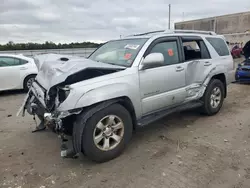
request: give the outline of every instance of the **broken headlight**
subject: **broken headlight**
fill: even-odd
[[[59,87],[58,90],[58,99],[61,104],[63,101],[65,101],[65,100],[68,96],[70,92],[70,87],[68,86],[64,86],[66,87]]]

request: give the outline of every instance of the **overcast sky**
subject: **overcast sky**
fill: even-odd
[[[95,41],[104,41],[115,38],[119,38],[120,35],[126,35],[141,32],[163,29],[167,29],[168,23],[168,4],[172,3],[172,27],[174,22],[182,21],[184,11],[184,20],[188,20],[226,14],[246,11],[250,10],[250,5],[249,0],[159,0],[0,0],[0,43],[7,43],[8,41],[21,42],[39,42],[52,41],[58,43],[70,42]]]

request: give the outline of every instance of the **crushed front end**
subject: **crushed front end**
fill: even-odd
[[[77,103],[86,92],[93,90],[93,88],[89,83],[88,87],[77,87],[73,85],[82,82],[102,76],[114,73],[126,69],[125,67],[117,66],[94,61],[88,59],[76,57],[68,57],[66,58],[62,55],[51,55],[47,54],[45,55],[41,55],[34,57],[36,61],[35,61],[39,71],[21,107],[18,112],[18,115],[22,113],[24,117],[26,111],[33,116],[35,121],[38,116],[39,124],[36,125],[36,129],[33,132],[41,131],[47,128],[49,128],[56,132],[62,140],[61,155],[63,157],[76,157],[81,151],[81,134],[83,130],[83,126],[78,127],[74,126],[78,114],[83,113],[83,109],[87,109],[87,105],[83,104],[77,107]]]
[[[35,119],[36,127],[33,132],[38,132],[46,129],[47,128],[51,129],[54,132],[58,134],[62,141],[61,152],[61,157],[72,157],[72,158],[76,157],[78,152],[74,151],[71,138],[72,134],[73,124],[75,120],[75,115],[81,113],[82,109],[77,109],[65,111],[58,111],[57,108],[67,97],[69,93],[69,87],[65,86],[64,88],[59,86],[54,88],[48,93],[37,81],[34,81],[17,115],[21,113],[24,117],[26,110],[31,116],[32,114],[34,121]],[[39,120],[39,124],[37,121],[36,116]]]

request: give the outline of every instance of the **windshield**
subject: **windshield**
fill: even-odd
[[[129,67],[132,65],[138,53],[144,44],[148,39],[142,38],[140,39],[128,39],[112,41],[108,42],[96,50],[89,58],[90,59],[95,61],[99,61],[105,63]]]

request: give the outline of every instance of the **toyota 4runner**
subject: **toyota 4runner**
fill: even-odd
[[[62,140],[61,157],[76,157],[81,152],[93,161],[104,162],[112,159],[120,155],[130,140],[134,129],[144,126],[174,112],[194,108],[198,108],[207,115],[214,115],[220,110],[227,95],[227,86],[232,80],[234,76],[234,63],[228,47],[223,36],[219,36],[212,32],[177,30],[151,32],[129,36],[122,39],[109,41],[97,49],[87,58],[52,54],[42,55],[34,57],[36,63],[39,68],[39,72],[28,93],[22,106],[19,111],[24,115],[26,110],[30,114],[39,118],[40,122],[35,131],[43,130],[46,126],[59,134]]]

